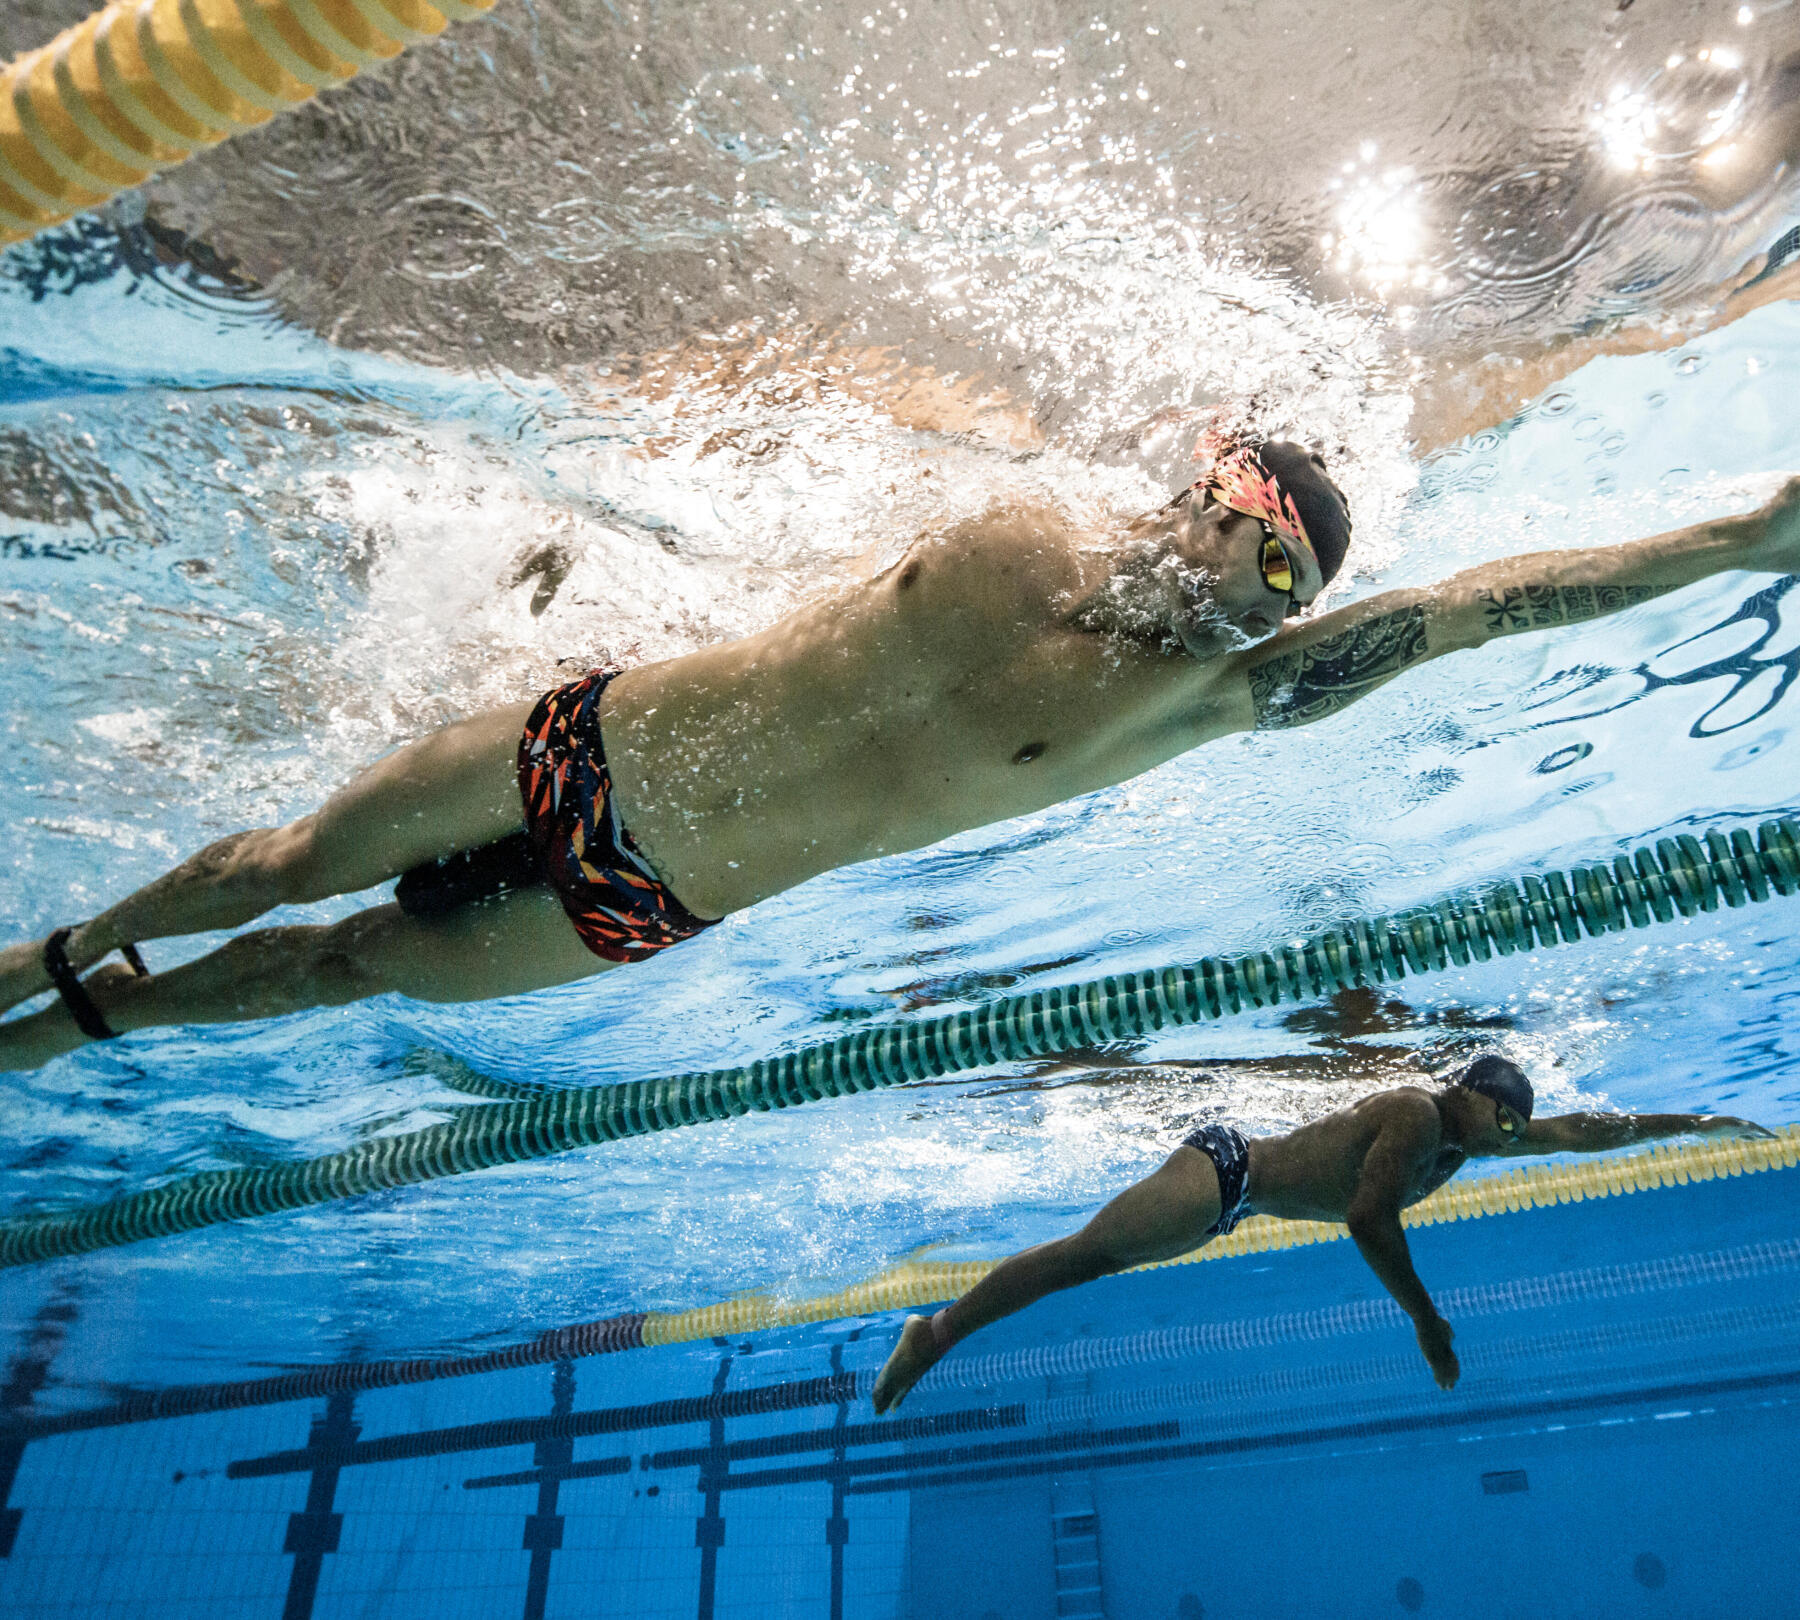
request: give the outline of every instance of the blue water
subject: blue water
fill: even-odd
[[[1794,1326],[1800,1319],[1800,1259],[1791,1224],[1796,1170],[1430,1229],[1414,1235],[1416,1259],[1456,1321],[1465,1376],[1448,1396],[1423,1377],[1409,1329],[1345,1243],[1113,1279],[1005,1322],[940,1365],[891,1422],[872,1422],[865,1389],[890,1340],[882,1318],[149,1422],[102,1408],[99,1427],[30,1438],[17,1462],[11,1554],[0,1562],[7,1612],[26,1618],[105,1615],[384,1615],[907,1616],[1024,1620],[1053,1615],[1457,1614],[1779,1616],[1789,1609],[1788,1496],[1773,1475],[1799,1439]],[[61,1362],[71,1309],[36,1320],[40,1361]]]
[[[1785,710],[1797,652],[1785,580],[1729,573],[1610,622],[1454,655],[1319,727],[1223,741],[1118,789],[925,851],[821,878],[629,973],[505,1003],[437,1008],[391,999],[267,1024],[136,1036],[7,1082],[8,1209],[82,1201],[191,1170],[331,1150],[372,1131],[413,1128],[465,1100],[432,1076],[437,1053],[499,1077],[601,1081],[751,1059],[837,1020],[973,998],[1039,970],[1063,979],[1241,949],[1534,865],[1594,858],[1686,826],[1794,810]],[[205,1278],[275,1269],[327,1344],[347,1306],[370,1353],[428,1343],[451,1347],[499,1317],[524,1329],[629,1308],[672,1308],[751,1287],[805,1290],[859,1277],[925,1243],[977,1255],[1050,1234],[1156,1158],[1198,1109],[1280,1126],[1343,1096],[1333,1067],[1285,1079],[1274,1059],[1340,1048],[1351,1032],[1302,1014],[1253,1018],[1155,1041],[1102,1083],[997,1089],[992,1077],[642,1143],[82,1263],[160,1291],[129,1354],[228,1366],[263,1329],[255,1314],[217,1313]],[[18,838],[4,926],[18,936],[85,912],[227,828],[301,814],[381,731],[452,713],[440,685],[466,701],[525,690],[541,640],[474,664],[386,672],[389,601],[322,522],[312,558],[282,559],[247,521],[189,536],[165,494],[167,536],[137,533],[59,556],[42,537],[4,558],[12,732],[4,770]],[[1375,547],[1393,557],[1353,588],[1412,583],[1489,555],[1630,537],[1750,505],[1786,462],[1792,431],[1772,407],[1800,374],[1800,317],[1779,304],[1674,353],[1596,361],[1505,428],[1432,461]],[[1407,984],[1375,1045],[1433,1052],[1462,1024],[1488,1028],[1539,1076],[1548,1105],[1720,1108],[1779,1123],[1792,1117],[1792,915],[1778,904]],[[231,395],[113,370],[110,391],[8,406],[26,432],[74,436],[180,411],[342,414],[346,444],[229,471],[269,503],[360,457],[392,479],[357,412],[422,437],[453,401],[459,436],[497,438],[529,410],[518,387],[359,362],[339,391],[329,351],[254,314],[236,319],[264,334],[275,378]],[[218,311],[137,287],[161,324],[218,325]],[[1198,1086],[1192,1062],[1262,1059]],[[225,604],[215,612],[182,564],[197,559]],[[22,309],[26,335],[67,304]],[[158,962],[207,946],[196,941],[158,945]],[[497,546],[479,525],[458,544]],[[113,303],[117,282],[78,295]]]
[[[642,14],[503,2],[500,13],[0,264],[0,810],[9,832],[0,939],[26,938],[90,913],[225,832],[303,815],[359,766],[432,727],[608,658],[660,658],[761,627],[929,527],[1018,495],[1089,513],[1145,510],[1182,479],[1194,424],[1220,404],[1325,444],[1357,513],[1357,547],[1333,604],[1517,552],[1616,542],[1754,506],[1799,462],[1800,310],[1783,301],[1679,339],[1713,289],[1796,219],[1787,8],[1418,10],[1403,28],[1353,5],[1322,18],[1153,6],[1133,23],[1022,4],[766,15],[732,1]],[[0,1217],[80,1205],[205,1169],[310,1157],[469,1105],[468,1075],[585,1084],[741,1062],[871,1018],[1255,946],[1521,871],[1602,858],[1676,831],[1800,812],[1791,735],[1800,647],[1794,579],[1730,572],[1603,622],[1438,660],[1320,726],[1225,740],[1103,794],[813,881],[630,971],[515,1000],[446,1008],[389,998],[257,1025],[140,1033],[0,1083]],[[0,1275],[6,1410],[40,1421],[164,1387],[508,1345],[615,1313],[841,1287],[908,1256],[987,1258],[1067,1230],[1205,1116],[1276,1131],[1488,1045],[1530,1070],[1543,1107],[1709,1110],[1794,1122],[1798,908],[1778,901],[1078,1057],[738,1121]],[[924,1413],[1025,1411],[1007,1430],[1064,1467],[834,1498],[826,1478],[730,1489],[712,1602],[747,1613],[1039,1615],[1055,1611],[1056,1524],[1097,1515],[1109,1614],[1778,1612],[1779,1496],[1741,1483],[1791,1452],[1789,1271],[1727,1269],[1703,1288],[1469,1320],[1470,1379],[1440,1402],[1399,1333],[1129,1371],[1111,1362],[920,1390]],[[5,1613],[204,1613],[278,1613],[292,1598],[297,1477],[228,1482],[226,1462],[305,1444],[320,1400],[32,1440],[15,1461],[16,1552],[0,1562]],[[317,1613],[529,1610],[528,1487],[460,1484],[534,1464],[520,1452],[343,1472]],[[697,1426],[578,1441],[575,1459],[630,1455],[629,1471],[569,1481],[544,1612],[706,1613],[704,1466],[640,1461],[718,1438]],[[881,1319],[357,1396],[366,1437],[548,1411],[567,1375],[578,1411],[873,1370],[896,1324]],[[1420,1262],[1446,1288],[1785,1242],[1791,1173],[1428,1233]],[[995,1330],[985,1355],[1370,1299],[1373,1281],[1337,1246],[1111,1282]],[[1527,361],[1628,318],[1665,326],[1663,347],[1597,358],[1507,398],[1510,419],[1419,460],[1408,448],[1407,409],[1434,370]],[[857,380],[893,365],[1004,399],[958,431],[932,429]],[[1227,1463],[1156,1451],[1224,1432],[1249,1438]],[[863,1400],[808,1407],[803,1427],[868,1421]],[[0,20],[0,48],[37,43],[36,16]],[[149,946],[158,966],[213,948],[205,937]],[[271,919],[340,917],[379,891]],[[1051,1441],[1147,1424],[1163,1439]],[[730,1438],[788,1431],[752,1415]]]

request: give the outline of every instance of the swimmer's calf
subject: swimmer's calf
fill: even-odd
[[[1475,1060],[1453,1084],[1435,1092],[1411,1085],[1385,1091],[1282,1136],[1247,1140],[1231,1126],[1208,1125],[1190,1135],[1155,1173],[1125,1190],[1074,1235],[1028,1249],[1005,1260],[961,1298],[932,1317],[910,1317],[872,1392],[876,1413],[892,1410],[950,1347],[970,1333],[1057,1290],[1198,1249],[1252,1211],[1284,1219],[1343,1222],[1371,1270],[1414,1323],[1418,1344],[1439,1387],[1450,1390],[1461,1376],[1452,1331],[1415,1271],[1399,1213],[1443,1185],[1471,1158],[1605,1151],[1648,1140],[1687,1134],[1747,1138],[1771,1135],[1762,1127],[1730,1116],[1585,1113],[1533,1120],[1534,1089],[1519,1067],[1490,1054]]]

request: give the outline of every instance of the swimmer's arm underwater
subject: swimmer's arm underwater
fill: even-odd
[[[1480,564],[1429,587],[1389,591],[1279,634],[1234,658],[1246,677],[1242,698],[1251,712],[1242,728],[1269,729],[1301,725],[1334,714],[1418,663],[1503,636],[1562,627],[1609,615],[1721,572],[1736,570],[1784,573],[1800,570],[1800,479],[1790,479],[1774,499],[1756,512],[1714,520],[1616,546],[1531,554]]]
[[[1367,1265],[1414,1324],[1417,1340],[1439,1387],[1449,1390],[1457,1381],[1461,1368],[1452,1346],[1453,1330],[1437,1309],[1415,1269],[1400,1218],[1401,1209],[1427,1177],[1444,1141],[1439,1109],[1426,1093],[1408,1090],[1377,1099],[1386,1116],[1363,1161],[1345,1219],[1349,1234]]]

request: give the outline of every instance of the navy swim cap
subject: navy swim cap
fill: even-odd
[[[1346,498],[1327,474],[1323,458],[1305,446],[1287,441],[1266,441],[1252,447],[1259,461],[1292,501],[1305,527],[1306,536],[1317,556],[1324,582],[1329,583],[1341,567],[1351,539],[1352,526]]]
[[[1487,1054],[1474,1060],[1455,1083],[1506,1105],[1529,1121],[1534,1103],[1534,1090],[1529,1080],[1517,1065],[1499,1055]]]

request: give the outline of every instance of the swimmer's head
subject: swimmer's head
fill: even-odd
[[[1352,526],[1347,500],[1328,474],[1325,460],[1319,452],[1303,445],[1286,441],[1267,441],[1252,447],[1257,461],[1267,470],[1303,524],[1305,537],[1318,561],[1321,589],[1339,573],[1350,545]]]
[[[1467,1143],[1473,1149],[1480,1138],[1493,1137],[1489,1151],[1501,1151],[1521,1138],[1532,1115],[1535,1098],[1534,1089],[1522,1070],[1509,1060],[1494,1054],[1485,1054],[1473,1061],[1453,1083],[1452,1090],[1465,1092],[1486,1100],[1474,1122],[1478,1140]],[[1486,1118],[1486,1102],[1493,1104],[1493,1118]]]
[[[1210,471],[1169,503],[1174,516],[1171,568],[1178,574],[1183,607],[1175,611],[1174,630],[1192,654],[1209,657],[1266,639],[1286,619],[1302,612],[1341,568],[1352,533],[1347,502],[1326,473],[1323,458],[1306,447],[1283,441],[1209,444],[1218,452]]]

